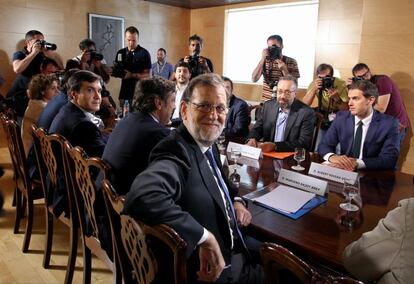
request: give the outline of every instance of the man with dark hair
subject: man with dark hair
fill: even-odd
[[[221,283],[263,283],[263,271],[260,266],[252,266],[248,264],[249,254],[238,226],[247,226],[251,220],[251,215],[242,202],[235,200],[236,189],[231,187],[223,171],[215,141],[223,130],[227,111],[227,103],[226,92],[221,78],[215,74],[203,74],[192,80],[185,92],[180,106],[183,122],[171,135],[161,141],[152,151],[148,168],[136,177],[127,196],[123,213],[151,224],[166,224],[172,227],[186,242],[187,267],[188,283],[197,283],[203,281]]]
[[[338,112],[336,117],[319,146],[319,152],[327,162],[328,160],[332,166],[348,170],[363,169],[385,169],[394,170],[399,155],[398,138],[398,120],[388,115],[386,115],[374,110],[374,106],[378,97],[378,88],[372,83],[365,80],[360,80],[351,84],[348,91],[349,103],[349,111],[342,111]],[[341,153],[338,155],[334,154],[336,146],[339,142]]]
[[[191,78],[195,78],[197,76],[201,74],[211,73],[214,72],[213,65],[210,59],[207,58],[200,55],[203,47],[203,42],[204,42],[202,38],[195,33],[194,35],[190,36],[188,41],[190,54],[179,60],[185,62],[189,64],[191,74]]]
[[[164,126],[169,122],[175,107],[175,88],[173,83],[160,77],[145,79],[139,82],[134,98],[134,108],[138,111],[129,113],[128,116],[120,121],[112,133],[104,150],[103,157],[111,166],[111,181],[118,194],[126,194],[129,190],[132,183],[136,176],[146,168],[148,164],[148,158],[152,149],[156,144],[170,133],[170,130]]]
[[[283,44],[283,40],[281,36],[277,35],[271,35],[267,40],[267,48],[263,49],[261,58],[257,66],[254,70],[252,74],[252,81],[257,82],[263,74],[264,79],[263,82],[263,91],[261,100],[264,102],[272,98],[273,89],[277,84],[281,76],[291,75],[297,79],[301,76],[300,75],[297,63],[295,59],[286,56],[282,54]]]
[[[123,78],[122,79],[121,87],[119,97],[121,107],[126,99],[129,101],[133,98],[136,84],[139,80],[150,77],[151,72],[151,58],[149,52],[138,44],[139,32],[137,28],[133,26],[131,26],[125,29],[125,39],[128,46],[119,50],[116,54],[112,76]]]
[[[152,64],[152,76],[158,76],[162,77],[167,80],[171,78],[174,71],[173,68],[172,64],[166,61],[166,57],[167,51],[163,48],[159,48],[157,52],[157,61]]]
[[[59,66],[55,60],[49,58],[45,58],[42,62],[40,66],[40,73],[47,75],[48,74],[52,74],[57,72],[58,70],[59,72]]]
[[[398,119],[400,128],[399,137],[399,145],[402,143],[407,131],[410,121],[402,98],[399,89],[389,76],[385,75],[375,75],[371,72],[369,67],[364,63],[358,63],[353,67],[352,72],[354,78],[358,79],[368,80],[375,84],[378,88],[379,96],[375,105],[374,109],[382,113],[384,113],[394,117]],[[348,85],[353,81],[348,78]]]
[[[48,48],[44,43],[44,36],[40,31],[34,30],[29,30],[25,36],[25,45],[23,51],[18,51],[13,54],[13,69],[17,76],[9,90],[6,96],[12,100],[16,114],[19,120],[22,118],[28,103],[26,92],[28,84],[32,76],[40,73],[40,66],[45,58],[50,58],[56,61],[60,69],[63,69],[63,65],[61,60],[55,51]]]
[[[189,83],[191,78],[190,68],[189,64],[183,61],[180,61],[175,65],[174,74],[176,85],[176,96],[175,105],[176,107],[172,117],[174,119],[179,119],[180,117],[180,107],[181,101],[183,94]]]
[[[302,100],[307,105],[311,106],[316,97],[317,100],[317,106],[316,111],[322,114],[323,118],[316,142],[316,147],[315,151],[317,151],[319,142],[322,139],[330,125],[334,119],[337,112],[341,110],[348,110],[348,99],[346,82],[340,78],[334,77],[334,71],[332,66],[328,64],[322,63],[316,68],[316,78],[309,86],[305,95]]]
[[[247,144],[254,147],[259,147],[265,152],[277,151],[282,152],[294,151],[295,148],[300,147],[310,150],[314,129],[314,111],[307,105],[296,98],[297,82],[295,77],[288,75],[280,78],[277,87],[277,97],[273,99],[269,100],[264,103],[262,114],[257,120],[253,128],[249,134]]]
[[[233,93],[233,82],[228,77],[222,76],[226,90],[228,103],[229,111],[227,115],[226,120],[224,131],[226,137],[239,137],[246,138],[249,132],[250,119],[249,108],[247,103],[243,100],[237,97]]]

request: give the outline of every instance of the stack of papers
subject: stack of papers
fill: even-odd
[[[284,185],[280,185],[270,192],[263,195],[257,198],[254,198],[253,201],[261,204],[267,207],[281,211],[289,214],[294,213],[298,211],[307,203],[313,198],[316,197],[314,193],[307,192]]]

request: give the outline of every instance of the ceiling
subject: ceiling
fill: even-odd
[[[211,7],[228,5],[235,4],[243,3],[256,2],[265,1],[263,0],[145,0],[148,2],[153,2],[167,5],[185,8],[190,9],[206,8]]]

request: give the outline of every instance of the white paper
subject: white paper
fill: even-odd
[[[240,150],[242,156],[258,160],[261,156],[262,152],[261,148],[252,147],[245,144],[240,144],[232,142],[229,142],[227,146],[227,152],[230,153],[233,148],[236,148]]]
[[[290,213],[295,213],[305,205],[309,201],[315,196],[315,194],[296,189],[288,186],[280,185],[270,192],[259,197],[254,199],[254,201],[259,202],[267,206]]]

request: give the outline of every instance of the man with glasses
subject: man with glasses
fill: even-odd
[[[158,144],[151,153],[149,167],[136,177],[127,195],[123,213],[151,224],[169,224],[187,243],[187,267],[188,283],[197,283],[201,281],[220,283],[263,283],[263,269],[259,266],[252,266],[247,263],[248,252],[238,226],[247,226],[251,220],[251,215],[242,202],[235,199],[236,189],[231,186],[224,174],[215,142],[223,130],[227,111],[226,91],[222,80],[218,75],[210,73],[197,76],[191,81],[184,94],[180,105],[183,123],[173,133]],[[163,278],[159,283],[168,283]]]
[[[277,87],[277,97],[264,103],[262,115],[256,122],[254,127],[250,132],[248,138],[247,145],[255,147],[259,147],[265,152],[277,151],[282,152],[294,151],[295,148],[300,147],[310,150],[314,129],[314,111],[308,106],[296,98],[297,82],[295,77],[289,75],[280,78]]]
[[[406,134],[409,123],[409,119],[399,90],[396,85],[389,76],[385,75],[374,75],[370,70],[368,66],[364,63],[358,63],[353,67],[352,71],[354,78],[352,79],[348,79],[348,85],[352,83],[352,80],[368,80],[375,84],[378,89],[379,96],[376,103],[373,108],[378,111],[392,116],[398,119],[400,128],[399,137],[399,144],[400,146]]]

